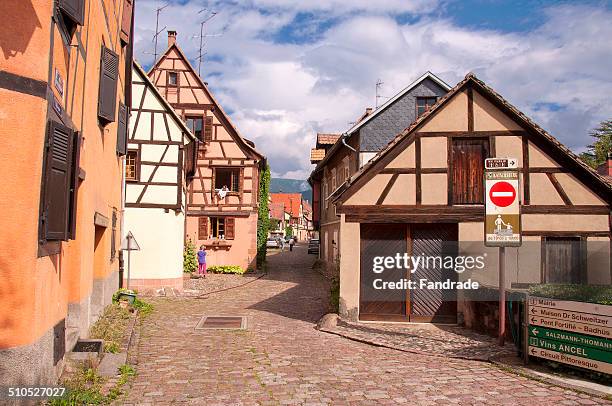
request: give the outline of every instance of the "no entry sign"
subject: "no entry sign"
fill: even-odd
[[[519,178],[515,158],[498,159],[487,160],[485,164],[485,245],[501,247],[510,246],[521,246],[520,227]]]
[[[516,199],[517,195],[517,191],[513,185],[508,182],[504,181],[500,181],[495,183],[494,183],[489,192],[489,197],[491,201],[495,206],[502,207],[506,207],[512,204]]]

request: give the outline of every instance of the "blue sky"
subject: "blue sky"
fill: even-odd
[[[211,9],[219,13],[205,26],[208,34],[203,75],[243,135],[255,141],[259,150],[268,156],[275,177],[305,178],[311,170],[308,155],[317,131],[338,132],[345,130],[365,109],[375,105],[375,82],[383,80],[383,95],[392,96],[428,69],[453,85],[471,71],[575,151],[580,152],[591,141],[587,133],[601,121],[612,117],[612,40],[612,8],[609,1],[586,1],[410,0],[321,0],[299,1],[273,0],[210,1],[202,0],[175,0],[161,13],[160,26],[178,30],[178,43],[189,57],[195,59],[199,42],[191,36],[199,33],[199,22]],[[136,57],[145,67],[152,63],[152,37],[155,25],[155,8],[163,2],[156,0],[138,0],[136,12]],[[160,50],[165,49],[165,32],[160,35]]]

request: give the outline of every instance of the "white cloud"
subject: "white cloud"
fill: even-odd
[[[376,2],[329,0],[287,2],[279,0],[252,0],[248,2],[210,2],[219,13],[208,25],[208,33],[223,33],[220,37],[209,38],[203,75],[244,136],[255,141],[258,149],[268,156],[275,176],[306,178],[310,171],[309,154],[317,131],[344,131],[366,108],[375,104],[375,84],[378,77],[384,81],[383,94],[390,97],[428,69],[453,85],[471,70],[570,147],[579,150],[589,143],[588,131],[601,120],[612,117],[612,83],[608,77],[612,67],[612,36],[611,13],[602,9],[564,6],[547,9],[545,24],[530,32],[510,33],[461,27],[446,19],[437,18],[430,13],[437,2],[389,0]],[[184,5],[173,4],[164,10],[159,25],[179,30],[179,44],[189,57],[195,58],[199,42],[188,38],[199,32],[200,11],[206,1],[192,1]],[[318,20],[334,17],[334,23],[327,31],[318,33],[315,41],[301,44],[275,42],[273,38],[281,28],[294,25],[298,32],[313,33],[313,26],[293,24],[299,12],[311,12]],[[155,20],[153,0],[139,0],[137,9],[136,56],[143,64],[150,64],[153,57],[142,52],[151,49]],[[391,16],[407,12],[422,16],[416,22],[400,24]],[[165,49],[166,37],[162,32],[159,50]]]

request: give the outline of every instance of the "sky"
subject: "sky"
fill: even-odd
[[[574,151],[582,152],[592,139],[588,134],[601,121],[612,118],[612,5],[610,1],[382,0],[224,0],[138,0],[136,4],[135,57],[147,69],[153,62],[156,8],[168,4],[160,15],[158,53],[166,50],[168,29],[178,31],[177,42],[196,68],[199,46],[200,22],[217,12],[205,25],[205,53],[202,65],[202,76],[244,137],[254,141],[258,150],[267,156],[274,177],[306,179],[313,168],[308,157],[318,132],[344,132],[367,108],[376,106],[376,81],[381,80],[379,105],[429,70],[453,86],[471,71]]]

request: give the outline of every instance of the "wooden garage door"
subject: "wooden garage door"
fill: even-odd
[[[402,269],[389,269],[377,274],[373,272],[373,259],[378,256],[394,256],[398,253],[403,254],[407,252],[407,226],[403,224],[365,224],[361,223],[360,299],[360,320],[406,320],[406,290],[376,290],[373,286],[373,280],[378,279],[385,281],[397,281],[406,277],[406,271]]]
[[[420,289],[415,289],[410,291],[410,320],[418,322],[428,322],[455,323],[457,308],[455,291]],[[427,225],[411,225],[412,247],[412,255],[439,256],[456,255],[457,224],[429,224]],[[413,281],[424,278],[430,281],[443,281],[447,279],[456,280],[457,274],[452,270],[445,270],[432,261],[427,269],[419,269],[412,277]]]

